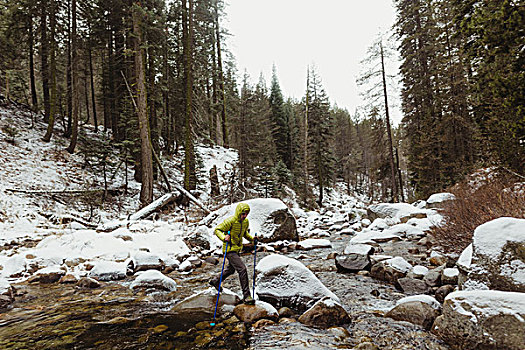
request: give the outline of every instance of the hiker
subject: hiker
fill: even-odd
[[[256,304],[254,300],[250,295],[248,275],[246,267],[240,255],[243,244],[242,239],[244,237],[250,241],[256,243],[257,238],[250,235],[249,230],[249,222],[247,218],[250,211],[249,205],[245,203],[239,203],[236,208],[235,215],[225,220],[215,228],[214,233],[223,242],[223,252],[225,252],[226,246],[226,242],[228,242],[228,250],[225,255],[228,261],[228,264],[222,276],[222,281],[237,271],[238,272],[243,295],[243,303],[250,305]],[[210,280],[209,284],[219,290],[220,274]]]

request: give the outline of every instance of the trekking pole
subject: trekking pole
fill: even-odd
[[[254,238],[254,266],[253,279],[253,283],[252,294],[253,294],[252,298],[255,300],[255,282],[256,264],[256,258],[257,246],[256,248],[257,242],[257,233],[255,233]]]
[[[226,247],[223,259],[223,261],[220,278],[218,292],[216,300],[215,311],[214,310],[213,322],[209,324],[212,326],[215,326],[215,321],[218,304],[219,299],[220,295],[221,287],[222,280],[224,267],[225,263],[226,255],[228,248],[228,241],[226,241]]]

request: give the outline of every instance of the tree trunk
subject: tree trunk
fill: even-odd
[[[184,187],[188,190],[196,189],[195,166],[195,161],[193,140],[193,136],[192,132],[193,124],[192,93],[193,87],[192,62],[192,54],[193,18],[193,0],[183,0],[183,19],[184,49],[185,93],[185,158],[184,181]]]
[[[98,124],[96,106],[95,94],[94,79],[93,65],[92,58],[92,46],[91,35],[90,33],[90,38],[88,44],[88,51],[89,65],[90,77],[91,93],[92,111],[93,119],[95,130],[95,132],[98,132]]]
[[[218,1],[216,0],[215,3],[215,30],[217,50],[217,59],[219,79],[219,94],[221,113],[221,120],[222,140],[224,148],[229,146],[229,137],[227,127],[226,103],[225,98],[224,81],[224,77],[221,54],[221,42],[219,22],[218,5]]]
[[[307,80],[306,84],[307,84],[305,105],[305,109],[304,132],[303,155],[304,158],[303,161],[304,190],[304,202],[306,206],[308,201],[309,187],[308,189],[309,184],[308,177],[309,179],[308,172],[308,134],[309,102],[310,104],[309,97],[309,87],[310,89],[309,75],[310,71],[308,66],[307,69]]]
[[[40,32],[41,36],[41,63],[42,85],[44,104],[44,122],[48,123],[50,112],[50,107],[49,84],[49,75],[48,58],[49,44],[47,38],[47,5],[46,1],[42,1],[41,6]]]
[[[71,70],[72,66],[71,39],[71,1],[68,1],[68,27],[67,50],[67,59],[66,78],[67,90],[66,94],[67,106],[67,125],[64,131],[64,137],[71,137],[72,119],[72,81]]]
[[[51,84],[50,99],[49,103],[50,105],[47,130],[42,141],[49,142],[52,136],[54,127],[55,120],[57,112],[57,92],[56,69],[56,43],[55,39],[56,27],[56,15],[55,0],[50,0],[50,39],[49,46],[50,64],[49,68]]]
[[[153,199],[153,173],[152,150],[147,111],[147,99],[145,79],[144,54],[142,46],[142,35],[141,20],[143,10],[139,2],[134,2],[132,11],[134,40],[136,85],[137,103],[137,110],[141,144],[141,174],[142,178],[140,198],[141,208],[151,203]]]
[[[72,0],[72,30],[71,34],[72,36],[72,65],[71,69],[72,83],[72,124],[71,133],[70,144],[67,149],[68,152],[72,154],[75,150],[78,137],[79,106],[78,85],[78,60],[77,33],[76,0]]]
[[[33,20],[31,14],[28,18],[28,28],[29,54],[28,52],[29,58],[29,63],[30,83],[31,95],[32,107],[33,111],[38,111],[38,102],[36,88],[35,78],[34,59],[34,41],[33,24]]]
[[[382,72],[382,78],[384,98],[385,108],[386,122],[388,141],[389,153],[391,173],[391,183],[393,202],[398,202],[398,197],[396,179],[396,171],[393,152],[392,132],[391,131],[388,101],[386,81],[386,77],[384,61],[384,55],[382,43],[380,41],[381,64]]]

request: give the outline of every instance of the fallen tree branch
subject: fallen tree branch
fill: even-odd
[[[104,192],[104,189],[84,190],[31,190],[9,189],[5,189],[5,191],[13,192],[16,193],[37,194],[86,194],[93,193]],[[119,190],[115,190],[113,191],[117,191]]]

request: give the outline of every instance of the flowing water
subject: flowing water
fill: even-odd
[[[337,273],[333,259],[326,258],[331,251],[343,251],[346,238],[332,237],[333,249],[317,249],[309,251],[294,251],[287,255],[298,259],[312,270],[325,285],[338,296],[353,321],[345,327],[323,330],[307,327],[291,319],[277,324],[255,329],[220,318],[214,328],[209,326],[213,310],[205,314],[175,314],[169,310],[174,304],[197,291],[207,288],[207,281],[214,274],[219,272],[220,266],[206,265],[188,274],[174,272],[169,275],[177,282],[178,290],[171,293],[154,293],[134,292],[129,287],[129,281],[107,283],[96,289],[80,289],[72,285],[56,284],[47,285],[22,283],[16,285],[16,300],[11,309],[0,314],[0,349],[196,349],[200,348],[249,349],[351,349],[361,343],[372,342],[381,349],[449,349],[431,334],[414,325],[404,322],[399,322],[383,317],[384,312],[403,296],[391,286],[367,276]],[[235,274],[224,282],[226,287],[236,291],[240,291],[238,278]],[[384,249],[390,253],[407,248],[402,243],[385,245]],[[253,277],[253,255],[245,255],[244,259],[250,272],[250,282]],[[258,253],[257,260],[261,259],[269,253]]]

